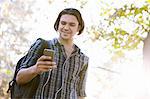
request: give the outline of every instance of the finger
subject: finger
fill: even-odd
[[[42,61],[51,60],[53,59],[49,56],[42,55],[38,60],[38,61]]]
[[[47,69],[43,68],[39,70],[42,72],[46,72],[50,70],[51,69]]]
[[[38,63],[36,64],[41,65],[49,65],[52,66],[57,64],[55,62],[47,61],[38,61]]]
[[[46,69],[47,70],[57,68],[57,66],[55,65],[51,66],[45,65],[39,65],[38,68],[42,69]]]
[[[40,61],[38,62],[37,63],[38,68],[39,67],[43,67],[41,66],[48,68],[55,67],[53,68],[57,67],[55,62],[45,61]]]

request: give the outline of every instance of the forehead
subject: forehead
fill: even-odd
[[[76,17],[73,15],[65,14],[60,17],[60,21],[72,22],[77,23],[78,23],[78,21]]]

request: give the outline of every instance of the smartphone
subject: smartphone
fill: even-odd
[[[44,49],[44,50],[43,54],[47,56],[51,56],[51,57],[54,62],[54,53],[55,55],[54,50],[48,49]]]

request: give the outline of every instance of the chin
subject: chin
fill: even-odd
[[[72,37],[66,36],[61,36],[61,38],[66,40],[71,38]]]
[[[67,40],[69,40],[71,38],[63,37],[62,38],[62,39]]]

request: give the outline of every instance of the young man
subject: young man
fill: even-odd
[[[55,30],[59,33],[59,37],[52,40],[48,41],[49,45],[49,48],[55,50],[55,55],[54,60],[53,62],[51,58],[52,57],[43,55],[39,57],[34,65],[30,66],[29,65],[30,61],[32,61],[33,57],[37,55],[37,51],[41,49],[37,47],[40,45],[40,41],[36,41],[32,46],[28,53],[28,57],[31,57],[31,58],[25,61],[19,70],[17,76],[16,80],[19,85],[21,85],[25,84],[29,82],[35,77],[40,74],[40,80],[35,96],[32,96],[36,99],[82,99],[86,96],[85,91],[85,87],[86,77],[88,65],[89,58],[83,54],[80,50],[80,48],[76,46],[73,42],[73,38],[76,34],[79,35],[81,34],[84,28],[84,22],[80,13],[77,9],[71,8],[67,8],[60,12],[56,21],[54,25]]]

